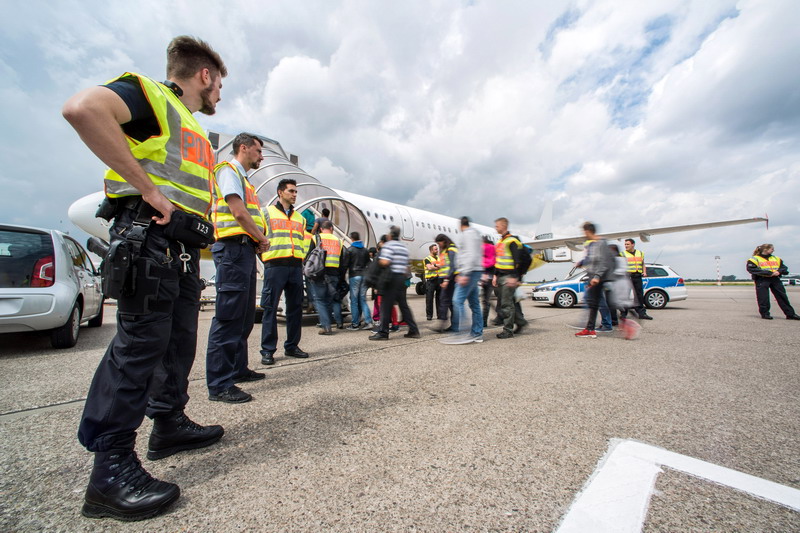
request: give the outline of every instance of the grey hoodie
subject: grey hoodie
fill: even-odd
[[[456,257],[456,266],[459,273],[465,273],[479,271],[483,271],[483,240],[479,232],[470,226],[463,230],[458,237],[458,253]]]

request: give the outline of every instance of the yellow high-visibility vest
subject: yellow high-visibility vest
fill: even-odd
[[[448,248],[440,253],[439,260],[438,264],[439,264],[438,276],[442,278],[448,278],[451,274],[455,275],[459,273],[457,271],[451,272],[454,268],[450,261],[448,252],[452,251],[457,254],[458,252],[457,247],[452,243]]]
[[[757,255],[750,258],[749,261],[754,263],[755,265],[764,270],[776,271],[780,269],[781,263],[781,259],[776,256],[770,256],[769,258],[765,258]]]
[[[439,269],[434,270],[430,270],[426,268],[424,270],[424,279],[427,280],[435,278],[439,276]],[[427,264],[438,265],[439,263],[438,258],[434,258],[433,256],[429,255],[424,260],[424,265],[427,266]]]
[[[515,271],[515,264],[513,256],[510,249],[510,244],[515,243],[519,249],[522,245],[518,239],[509,233],[501,238],[501,239],[496,246],[496,258],[495,269],[503,271],[497,274],[506,275]]]
[[[215,199],[212,220],[215,226],[215,235],[217,239],[240,235],[249,235],[247,231],[237,222],[215,180]],[[260,206],[256,191],[246,176],[242,175],[236,165],[228,161],[224,161],[215,167],[215,176],[224,167],[230,167],[239,178],[245,192],[244,204],[254,223],[258,226],[262,233],[266,234],[266,221]]]
[[[213,151],[204,131],[191,113],[171,89],[147,77],[133,73],[126,73],[110,82],[125,78],[135,79],[141,86],[153,110],[161,132],[141,142],[126,136],[130,151],[163,195],[180,209],[207,218],[212,205],[212,173],[214,165]],[[108,197],[115,198],[142,194],[113,170],[108,169],[104,176],[105,192]]]
[[[630,253],[626,250],[621,253],[621,256],[626,258],[628,264],[627,273],[639,273],[644,274],[644,254],[639,250],[635,250],[633,254]]]
[[[340,260],[342,248],[342,243],[335,235],[326,233],[319,233],[320,241],[320,245],[325,249],[326,253],[325,268],[338,268],[340,265]]]
[[[273,204],[267,208],[266,217],[267,237],[270,243],[269,251],[262,253],[262,260],[266,262],[271,260],[283,258],[295,258],[304,259],[308,250],[306,242],[305,219],[295,209],[290,218]]]

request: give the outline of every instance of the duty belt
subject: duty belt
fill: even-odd
[[[220,238],[218,241],[227,243],[245,245],[249,244],[255,246],[256,244],[254,240],[248,235],[235,235],[235,236]]]

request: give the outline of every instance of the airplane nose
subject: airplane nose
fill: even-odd
[[[109,234],[110,223],[94,216],[105,195],[104,192],[100,191],[81,198],[74,202],[68,209],[68,217],[76,226],[90,234],[104,240],[108,240]]]

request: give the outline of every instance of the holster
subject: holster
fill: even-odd
[[[189,247],[196,248],[205,248],[209,245],[215,243],[213,224],[197,216],[178,210],[172,213],[170,222],[165,229],[165,234],[169,239],[178,241]]]
[[[160,284],[162,279],[178,279],[178,274],[175,270],[161,266],[153,259],[144,257],[137,259],[130,270],[130,276],[134,289],[132,293],[124,295],[122,299],[118,300],[118,307],[119,313],[131,315],[145,315],[155,311],[166,312],[172,305],[172,300],[158,301]]]
[[[108,251],[101,264],[102,286],[103,294],[107,297],[118,299],[122,296],[132,294],[131,271],[133,260],[131,247],[126,240],[118,240],[111,244]]]

